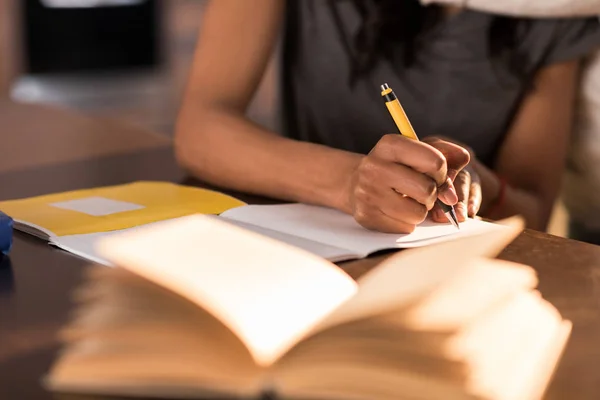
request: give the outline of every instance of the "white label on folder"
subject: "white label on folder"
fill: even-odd
[[[143,209],[144,206],[132,203],[94,196],[80,199],[54,203],[51,203],[50,206],[83,213],[93,216],[105,216],[117,213]]]

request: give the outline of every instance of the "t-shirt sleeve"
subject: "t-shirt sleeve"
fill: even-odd
[[[596,17],[591,18],[557,20],[549,38],[549,42],[542,60],[542,65],[549,65],[574,60],[585,57],[600,48],[600,19]]]

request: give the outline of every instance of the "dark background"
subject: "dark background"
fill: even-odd
[[[108,6],[88,8],[57,8],[47,7],[39,0],[23,0],[22,25],[25,50],[24,54],[25,70],[29,73],[67,72],[89,70],[93,71],[134,67],[154,67],[161,61],[159,34],[161,30],[159,14],[161,2],[156,0],[148,0],[138,4],[122,6]]]

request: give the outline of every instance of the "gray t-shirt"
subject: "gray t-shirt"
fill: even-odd
[[[531,86],[519,80],[501,65],[491,62],[488,56],[488,31],[495,17],[468,9],[444,21],[428,34],[417,54],[417,62],[409,69],[381,59],[373,70],[353,87],[349,85],[350,65],[345,43],[351,43],[361,22],[360,16],[350,1],[337,1],[335,7],[344,27],[339,30],[327,0],[288,0],[287,27],[284,44],[283,71],[284,134],[293,138],[365,154],[369,152],[384,133],[398,133],[380,96],[380,85],[387,82],[395,91],[419,137],[441,135],[460,141],[472,147],[480,160],[489,166],[493,166],[497,150],[505,135],[524,95]],[[546,19],[534,21],[518,45],[518,52],[527,56],[524,70],[533,73],[544,66],[581,57],[600,45],[600,27],[597,19]]]

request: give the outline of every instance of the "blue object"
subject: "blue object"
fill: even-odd
[[[13,241],[13,219],[4,213],[0,212],[0,254],[4,255],[8,255],[11,249]]]

